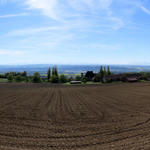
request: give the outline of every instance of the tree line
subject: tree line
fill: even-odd
[[[101,66],[98,73],[94,73],[93,71],[87,71],[86,73],[82,73],[79,75],[73,76],[69,76],[69,77],[63,74],[59,74],[57,67],[58,66],[55,66],[51,68],[49,67],[47,71],[47,75],[45,76],[41,76],[39,72],[36,72],[32,75],[28,75],[26,71],[22,72],[11,72],[3,74],[0,74],[0,78],[7,78],[9,82],[29,82],[38,83],[43,82],[60,83],[64,83],[69,82],[74,80],[75,81],[83,81],[81,82],[86,83],[88,81],[100,82],[104,82],[104,80],[105,76],[110,75],[111,75],[111,72],[109,66],[105,67]]]
[[[0,78],[3,78],[8,79],[9,82],[29,82],[38,83],[42,82],[57,83],[64,83],[72,81],[80,81],[83,83],[85,83],[89,81],[96,82],[106,83],[110,82],[119,81],[125,82],[127,78],[135,77],[139,79],[137,80],[150,80],[150,74],[148,71],[147,73],[143,72],[136,74],[138,73],[130,73],[114,74],[110,71],[110,67],[108,66],[100,66],[99,72],[95,73],[92,71],[88,71],[79,75],[73,76],[68,76],[63,74],[59,74],[57,67],[58,66],[54,66],[51,68],[49,67],[45,76],[41,76],[39,72],[36,72],[32,75],[28,75],[26,71],[22,72],[11,72],[3,74],[0,74]]]

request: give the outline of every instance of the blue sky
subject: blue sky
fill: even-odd
[[[150,0],[0,0],[0,64],[127,64],[150,65]]]

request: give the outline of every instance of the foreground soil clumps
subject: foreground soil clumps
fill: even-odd
[[[101,86],[97,85],[89,86],[69,86],[42,84],[1,84],[0,87],[0,149],[7,150],[104,150],[109,150],[113,149],[118,150],[128,150],[133,149],[137,150],[150,149],[150,83],[134,83],[128,84],[107,85]]]

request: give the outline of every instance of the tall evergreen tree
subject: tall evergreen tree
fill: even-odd
[[[53,83],[58,83],[59,81],[59,77],[57,67],[56,66],[52,68],[52,72],[51,81]]]
[[[56,66],[52,68],[52,75],[58,76],[58,71]]]
[[[56,66],[55,65],[54,71],[56,76],[58,76],[58,71]]]
[[[100,73],[99,71],[100,77],[100,81],[103,82],[104,74],[103,66],[100,67]]]
[[[104,68],[103,73],[105,77],[106,75],[106,69],[104,65]]]
[[[49,80],[50,82],[51,75],[51,71],[50,66],[47,73],[48,82]]]
[[[107,68],[107,75],[111,75],[110,67],[108,65]]]
[[[55,75],[55,67],[53,67],[52,70],[52,75]]]

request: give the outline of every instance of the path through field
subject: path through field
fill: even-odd
[[[67,86],[43,84],[1,84],[0,87],[0,149],[5,150],[104,150],[149,150],[150,148],[150,83],[135,83],[133,84],[122,84],[98,86]]]

